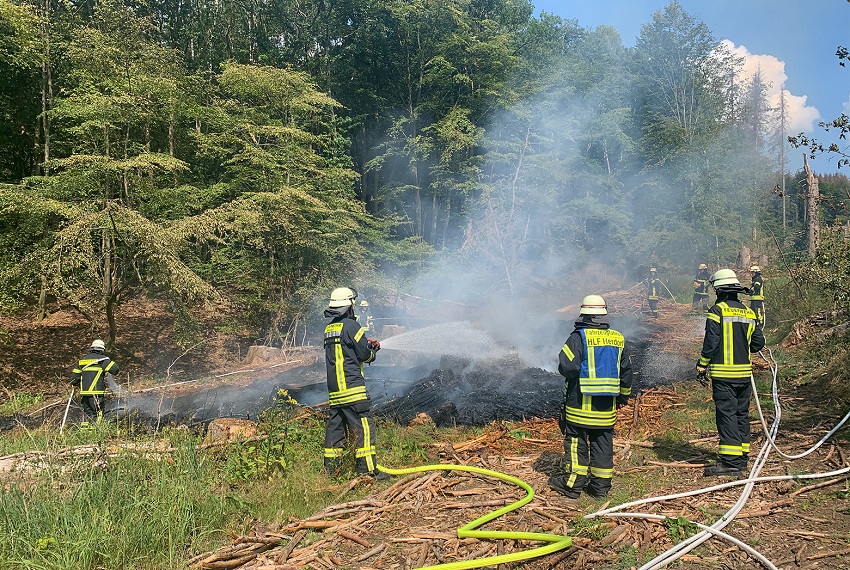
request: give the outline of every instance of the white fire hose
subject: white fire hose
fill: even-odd
[[[713,536],[718,536],[734,543],[756,558],[768,569],[777,570],[775,566],[764,556],[741,541],[721,532],[741,511],[756,483],[770,481],[810,479],[823,478],[849,473],[850,467],[828,472],[793,475],[758,477],[766,462],[771,448],[776,450],[781,456],[790,459],[801,458],[813,452],[842,427],[850,417],[850,412],[831,430],[813,446],[801,454],[789,455],[782,452],[776,445],[775,440],[781,418],[781,407],[778,396],[777,363],[768,349],[770,360],[766,359],[772,374],[772,395],[776,411],[774,421],[768,430],[759,401],[754,379],[750,377],[756,399],[758,413],[768,444],[763,445],[755,461],[748,478],[681,493],[641,499],[588,514],[584,518],[592,518],[600,516],[665,520],[667,516],[644,513],[628,513],[616,512],[627,508],[647,503],[670,500],[719,490],[741,485],[745,487],[735,505],[715,523],[708,527],[697,523],[692,523],[702,530],[641,566],[639,570],[655,570],[661,568],[683,556]]]

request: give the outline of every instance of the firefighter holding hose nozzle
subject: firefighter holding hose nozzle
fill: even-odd
[[[92,342],[87,353],[79,359],[71,374],[71,384],[80,390],[82,408],[87,418],[99,421],[103,418],[107,378],[107,374],[116,374],[120,371],[118,365],[105,354],[106,347],[103,340],[97,339]],[[89,427],[89,421],[83,421],[80,427]]]
[[[617,409],[626,403],[631,393],[632,371],[629,350],[622,334],[612,329],[604,317],[608,314],[605,299],[598,295],[587,295],[582,302],[579,319],[559,354],[559,371],[565,378],[565,397],[561,427],[564,437],[566,460],[564,474],[550,476],[548,483],[552,489],[571,499],[578,498],[584,489],[590,497],[604,497],[610,492],[613,474],[613,431]]]
[[[324,449],[324,466],[329,475],[335,475],[340,468],[347,434],[352,433],[355,441],[356,471],[358,475],[368,474],[378,480],[388,479],[389,475],[377,469],[375,423],[371,413],[371,402],[365,386],[362,364],[373,362],[380,347],[380,342],[366,337],[367,329],[359,324],[354,314],[357,292],[353,288],[344,287],[334,289],[331,294],[328,308],[324,312],[324,316],[332,319],[324,331],[324,344],[327,368],[330,413],[326,426]]]
[[[713,398],[716,410],[716,424],[719,436],[719,462],[705,467],[703,476],[717,476],[724,475],[739,476],[747,469],[750,440],[749,408],[752,389],[750,380],[752,373],[751,353],[760,351],[766,343],[755,313],[738,301],[738,294],[750,292],[741,285],[734,271],[730,269],[721,269],[714,273],[710,281],[717,297],[716,302],[707,313],[704,341],[699,361],[696,366],[698,376],[705,377],[706,371],[710,374]]]

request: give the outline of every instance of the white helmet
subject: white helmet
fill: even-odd
[[[360,307],[369,307],[369,303],[364,299],[365,300],[361,300],[359,304]]]
[[[104,341],[99,339],[95,339],[91,344],[90,348],[93,350],[97,350],[104,351],[106,347]]]
[[[761,271],[760,267],[758,265],[754,265],[750,267],[750,271],[753,272],[760,273]]]
[[[726,286],[740,286],[740,283],[734,271],[730,269],[721,269],[715,272],[711,278],[711,283],[714,288],[718,288]]]
[[[332,308],[338,308],[352,306],[352,308],[357,297],[356,291],[347,287],[340,288],[337,288],[332,291],[330,296],[329,307]]]
[[[580,312],[581,315],[606,315],[608,314],[606,302],[602,296],[598,295],[587,295],[582,302]]]

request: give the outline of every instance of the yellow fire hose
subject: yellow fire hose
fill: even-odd
[[[523,488],[527,493],[525,497],[506,506],[478,518],[459,528],[457,532],[458,539],[471,538],[493,540],[507,539],[541,541],[549,544],[525,551],[494,556],[475,560],[468,560],[423,567],[416,570],[463,570],[526,560],[553,553],[568,548],[572,545],[571,537],[541,533],[502,531],[491,531],[475,530],[480,526],[529,503],[534,498],[534,492],[530,485],[521,479],[499,472],[471,466],[444,464],[435,464],[408,468],[394,469],[379,465],[378,469],[391,475],[404,475],[427,471],[464,471],[496,478]]]

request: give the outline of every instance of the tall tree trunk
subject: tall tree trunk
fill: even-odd
[[[47,276],[43,273],[41,276],[41,285],[39,298],[38,305],[38,312],[37,321],[40,322],[46,317],[46,303],[47,281]]]
[[[806,194],[807,208],[807,250],[810,256],[814,256],[819,242],[819,217],[818,213],[819,191],[819,182],[817,177],[813,173],[809,166],[806,155],[804,153],[804,167],[808,189]]]

